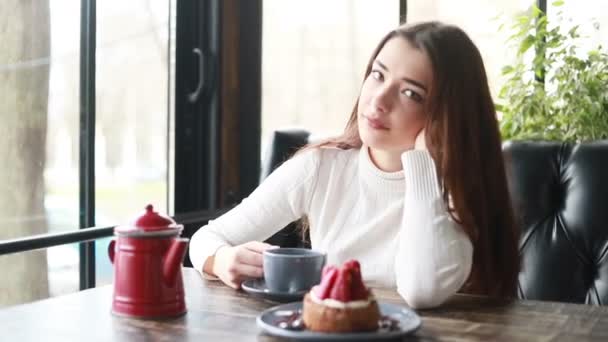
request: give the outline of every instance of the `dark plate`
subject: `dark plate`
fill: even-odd
[[[296,330],[285,327],[287,321],[293,321],[294,316],[297,317],[301,311],[302,307],[302,302],[296,302],[292,303],[279,305],[266,310],[257,317],[257,325],[269,334],[282,337],[298,340],[333,341],[356,340],[366,340],[373,341],[398,338],[414,332],[421,326],[421,319],[414,311],[404,306],[387,303],[379,303],[379,307],[383,318],[383,323],[390,322],[385,328],[380,328],[376,331],[372,332],[348,333],[324,333],[314,332],[304,329],[300,330]]]
[[[261,298],[277,302],[289,302],[300,301],[308,291],[292,292],[285,293],[283,292],[273,292],[268,289],[265,283],[264,279],[251,279],[245,281],[241,284],[241,288],[250,295]]]

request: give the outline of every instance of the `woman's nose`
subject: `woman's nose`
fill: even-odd
[[[384,113],[389,111],[390,107],[390,97],[389,99],[390,91],[390,87],[380,87],[374,92],[371,103],[374,108],[374,110],[380,113]]]

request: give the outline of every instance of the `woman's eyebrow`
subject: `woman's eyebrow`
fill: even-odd
[[[420,88],[426,92],[428,91],[426,87],[420,82],[410,78],[405,77],[401,78],[401,79]],[[386,72],[388,72],[389,71],[387,67],[381,62],[377,59],[373,62],[376,64],[382,69]]]

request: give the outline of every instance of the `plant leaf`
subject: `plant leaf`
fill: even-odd
[[[546,15],[534,5],[524,15],[513,19],[508,42],[517,44],[517,51],[516,59],[508,62],[502,68],[503,81],[498,94],[499,101],[494,104],[500,124],[501,137],[508,139],[543,139],[567,141],[583,141],[608,138],[608,55],[601,45],[590,50],[584,46],[580,32],[587,32],[592,22],[582,22],[578,25],[562,14],[551,16],[551,26],[548,26]],[[553,6],[562,6],[566,1],[554,1]]]
[[[518,54],[524,54],[535,42],[535,36],[529,34],[522,42],[519,49]]]
[[[514,70],[513,66],[507,65],[503,67],[501,71],[502,75],[506,75],[513,72]]]

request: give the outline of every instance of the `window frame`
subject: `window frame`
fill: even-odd
[[[252,191],[259,180],[259,161],[261,69],[261,0],[233,0],[185,1],[168,0],[171,9],[171,1],[176,1],[175,83],[173,88],[175,117],[175,157],[173,169],[169,171],[173,178],[173,203],[169,202],[175,220],[185,226],[183,235],[189,237],[202,225],[221,214]],[[95,227],[95,110],[96,90],[95,85],[96,53],[96,0],[81,0],[79,114],[80,129],[79,192],[79,229],[75,231],[44,234],[0,241],[0,255],[16,253],[79,242],[79,289],[95,287],[95,249],[94,240],[112,236],[114,227]],[[230,86],[239,88],[238,97],[230,99],[238,106],[227,105],[232,89],[221,88],[223,74],[230,65],[220,63],[224,59],[236,61],[238,70],[242,71],[239,82]],[[238,40],[232,41],[222,34],[222,27],[226,32],[232,23],[241,23],[238,27]],[[210,71],[199,80],[200,72],[192,73],[201,66]],[[196,57],[195,49],[199,49],[203,64]],[[235,124],[240,128],[236,131],[227,128]],[[221,173],[232,173],[233,177],[223,177]],[[224,100],[224,107],[220,103],[220,95]],[[200,92],[195,96],[200,81]],[[222,116],[231,117],[221,121]],[[187,258],[185,265],[191,265]]]

